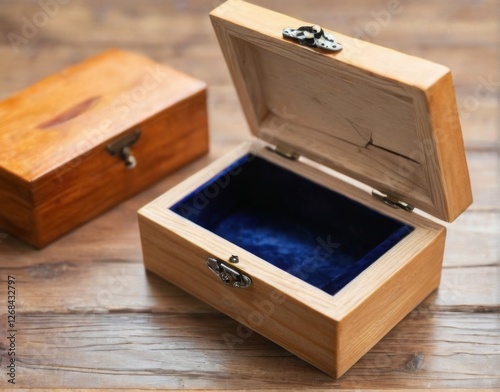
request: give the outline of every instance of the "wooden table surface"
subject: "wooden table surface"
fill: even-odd
[[[248,130],[207,15],[220,1],[194,0],[87,0],[0,0],[0,97],[6,97],[49,74],[113,46],[140,52],[208,81],[210,91],[211,153],[39,252],[0,231],[0,351],[1,359],[0,388],[8,388],[6,372],[8,342],[6,332],[7,275],[15,276],[17,284],[17,365],[16,388],[97,388],[246,390],[283,389],[327,389],[500,388],[500,244],[499,143],[498,88],[499,2],[494,0],[463,0],[433,1],[389,0],[310,1],[254,0],[255,3],[335,30],[447,65],[453,70],[475,200],[471,208],[449,227],[441,287],[399,324],[340,380],[334,380],[254,332],[230,349],[223,337],[236,332],[239,324],[143,269],[136,210],[218,157],[248,137]]]

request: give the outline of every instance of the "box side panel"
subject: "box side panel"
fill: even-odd
[[[186,240],[183,236],[167,229],[147,215],[155,213],[144,208],[139,215],[139,222],[145,265],[148,270],[162,277],[241,323],[266,337],[332,376],[336,375],[335,344],[336,322],[329,318],[311,309],[306,305],[286,294],[257,276],[252,276],[252,285],[245,289],[229,287],[223,284],[219,278],[207,268],[206,261],[208,257],[218,257],[207,250],[210,243],[202,238],[203,234],[200,229],[200,240],[196,244]],[[238,331],[221,331],[224,339],[230,348],[244,337],[238,335]],[[223,260],[232,254],[228,248],[227,257],[219,257]],[[235,265],[243,270],[243,263]]]
[[[452,74],[448,73],[437,84],[427,91],[428,110],[434,132],[433,136],[436,149],[436,161],[433,165],[440,170],[433,169],[429,176],[431,183],[431,191],[435,192],[437,183],[442,182],[444,198],[439,195],[433,195],[433,199],[441,203],[438,210],[445,211],[447,221],[453,221],[468,207],[472,204],[472,192],[463,139],[453,83]]]
[[[0,228],[17,237],[32,243],[36,241],[35,218],[34,220],[33,208],[31,204],[31,195],[26,185],[17,180],[11,178],[3,172],[0,176]]]
[[[208,151],[208,124],[206,102],[206,91],[204,90],[174,105],[138,126],[141,131],[140,139],[130,148],[137,161],[137,166],[129,170],[120,158],[112,156],[106,151],[107,142],[101,144],[93,150],[44,177],[33,186],[37,229],[40,237],[35,245],[41,247],[52,241],[64,233],[87,221],[120,202],[130,197],[166,175],[202,155]],[[131,130],[122,133],[126,136]]]
[[[438,287],[440,279],[445,239],[445,228],[435,234],[436,235],[432,241],[427,244],[418,244],[423,248],[420,252],[382,284],[378,288],[347,315],[339,321],[337,361],[338,365],[338,378],[352,366],[396,325],[434,290]]]

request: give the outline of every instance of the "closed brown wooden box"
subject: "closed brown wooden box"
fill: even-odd
[[[208,140],[205,83],[139,55],[117,50],[111,50],[51,76],[0,103],[0,228],[38,247],[43,247],[63,234],[140,191],[165,175],[207,152]]]
[[[414,209],[418,209],[451,222],[473,202],[450,69],[434,63],[333,33],[343,47],[339,53],[302,45],[281,35],[284,28],[313,25],[236,0],[230,0],[212,12],[211,18],[254,138],[138,211],[145,267],[280,345],[334,377],[340,377],[439,285],[446,229]]]

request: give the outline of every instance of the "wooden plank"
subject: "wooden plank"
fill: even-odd
[[[108,392],[115,391],[115,389],[52,389],[51,387],[50,392]],[[445,389],[412,389],[413,392],[421,392],[430,390],[434,392],[462,392],[467,391],[467,389],[457,388],[451,389],[447,388]],[[46,391],[37,388],[31,389],[20,388],[18,389],[4,389],[3,392],[35,392]],[[245,389],[245,392],[254,392],[258,391],[275,392],[283,391],[282,389],[276,388],[269,389],[267,388],[260,388],[258,389]],[[199,389],[167,389],[171,392],[180,392],[178,391],[190,392],[199,391]],[[331,389],[317,388],[313,388],[309,387],[308,390],[319,392],[331,392]],[[147,392],[151,389],[137,389],[126,389],[130,392]],[[303,388],[292,386],[287,389],[287,391],[302,391]],[[241,389],[219,389],[217,390],[223,392],[236,391],[241,391]],[[343,392],[358,392],[360,389],[342,389]],[[473,388],[474,392],[492,391],[490,389],[483,389]],[[407,392],[407,389],[391,389],[392,392]],[[371,392],[383,392],[387,390],[376,389],[370,389]]]
[[[51,387],[50,392],[107,392],[116,391],[116,389],[79,389],[52,389]],[[424,389],[416,388],[411,391],[418,392],[430,391],[435,392],[463,392],[471,389],[459,388],[447,388],[443,389],[439,388],[428,388]],[[45,389],[36,389],[38,388],[30,389],[21,388],[17,389],[4,389],[5,392],[45,392]],[[284,390],[278,387],[276,388],[267,388],[263,387],[258,389],[245,389],[244,392],[254,392],[258,391],[277,392]],[[308,390],[319,392],[331,392],[331,388],[324,388],[308,387]],[[199,391],[199,389],[167,389],[171,392],[180,392],[178,391],[190,392]],[[289,386],[286,391],[300,391],[304,390],[303,388],[294,386]],[[126,389],[130,392],[146,392],[152,389],[135,389]],[[222,389],[217,390],[223,392],[238,391],[242,391],[236,387],[235,389],[227,389],[226,387]],[[480,392],[491,391],[491,389],[474,388],[473,392]],[[342,392],[358,392],[360,389],[346,389],[342,388]],[[387,389],[373,389],[365,389],[373,392],[383,392]],[[407,392],[407,389],[391,389],[392,392]]]
[[[170,314],[87,314],[83,317],[78,314],[27,313],[22,315],[16,342],[18,346],[17,385],[21,387],[58,388],[101,388],[216,389],[226,386],[237,386],[250,389],[264,388],[311,387],[330,388],[337,387],[357,389],[369,383],[370,388],[407,388],[427,386],[433,388],[488,388],[500,386],[496,363],[498,359],[498,320],[495,314],[477,313],[474,318],[460,312],[439,312],[431,314],[417,310],[404,320],[340,380],[334,381],[326,375],[258,335],[241,329],[236,322],[222,315]],[[248,333],[231,345],[226,339],[231,335],[237,337],[239,330]],[[433,328],[421,328],[423,322]]]
[[[124,235],[133,244],[130,248],[122,247],[122,255],[113,255],[93,256],[88,252],[89,258],[84,260],[79,259],[78,254],[85,254],[83,247],[74,247],[75,257],[62,257],[55,259],[49,255],[45,261],[32,257],[29,263],[4,263],[0,270],[3,275],[10,274],[15,275],[21,281],[20,288],[22,292],[21,306],[23,311],[30,312],[40,311],[61,313],[88,312],[108,313],[121,312],[135,312],[144,313],[169,312],[215,313],[212,308],[203,304],[172,285],[156,277],[145,273],[139,248],[140,244],[136,236]],[[453,307],[472,310],[483,307],[500,311],[500,300],[498,294],[498,279],[500,275],[500,267],[498,262],[482,265],[473,255],[481,250],[475,247],[469,252],[470,264],[460,264],[455,267],[446,264],[453,254],[460,254],[460,250],[453,253],[445,253],[445,266],[439,288],[423,305],[438,310],[444,310]],[[79,290],[75,291],[75,280],[79,281]],[[110,247],[120,247],[120,243],[111,243]],[[95,252],[99,251],[100,244],[96,244]]]

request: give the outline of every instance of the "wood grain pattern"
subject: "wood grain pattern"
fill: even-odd
[[[55,388],[56,392],[118,389],[201,390],[359,390],[462,390],[491,390],[500,388],[498,342],[500,302],[500,270],[498,241],[500,221],[497,138],[498,134],[497,97],[486,89],[476,91],[485,79],[490,87],[498,82],[497,25],[494,0],[401,1],[401,13],[392,15],[390,22],[377,28],[375,14],[388,9],[387,0],[353,0],[348,2],[253,0],[256,4],[330,27],[342,33],[444,64],[452,69],[473,188],[474,204],[448,228],[441,285],[340,379],[336,381],[255,333],[230,350],[223,341],[222,332],[237,336],[238,324],[183,291],[144,271],[136,219],[137,210],[248,138],[248,128],[207,15],[217,3],[204,0],[170,1],[78,0],[69,1],[49,23],[15,53],[7,37],[8,32],[21,33],[22,17],[30,18],[40,10],[38,3],[28,0],[0,0],[0,97],[6,97],[61,69],[114,46],[142,53],[208,81],[212,152],[38,252],[0,231],[0,276],[3,283],[6,274],[14,274],[21,279],[19,312],[23,328],[30,329],[19,347],[26,355],[51,350],[39,364],[29,369],[20,364],[16,391],[37,391]],[[196,316],[201,314],[209,333],[205,332]],[[3,345],[0,349],[1,367],[6,359]],[[127,369],[119,375],[111,374],[109,369]],[[4,295],[0,295],[0,313],[4,312]],[[0,340],[5,343],[3,326],[0,322]],[[112,348],[121,335],[123,345]],[[0,374],[0,387],[8,387]],[[152,366],[160,371],[154,375],[150,371]],[[172,316],[180,317],[173,325]]]
[[[447,312],[434,312],[432,316],[428,313],[419,311],[412,314],[369,353],[343,378],[336,381],[254,332],[233,348],[229,348],[224,339],[224,334],[236,334],[239,328],[238,323],[220,314],[189,315],[153,314],[87,314],[85,318],[77,315],[37,314],[26,314],[26,327],[19,343],[24,361],[20,369],[31,387],[49,388],[55,385],[65,388],[100,388],[209,389],[227,389],[238,390],[237,382],[249,389],[293,389],[301,386],[311,390],[328,388],[357,389],[375,381],[380,389],[403,385],[407,388],[438,387],[456,388],[479,385],[469,378],[470,366],[483,367],[483,372],[490,379],[480,382],[485,387],[495,387],[496,379],[494,364],[488,363],[486,356],[493,356],[497,342],[495,337],[496,323],[495,314],[479,314],[473,319],[461,313]],[[461,351],[447,340],[460,341],[466,338],[470,346],[466,353]],[[231,357],[231,374],[225,371],[227,357]],[[432,326],[432,332],[420,328],[423,322]],[[438,350],[439,356],[427,356],[430,349]],[[397,378],[388,378],[387,371],[388,367]],[[446,366],[456,362],[455,369]],[[44,374],[43,378],[35,378],[37,374]]]
[[[166,66],[162,66],[142,56],[118,50],[110,50],[50,76],[2,102],[0,108],[2,131],[0,135],[0,167],[26,181],[34,181],[43,176],[51,173],[65,163],[88,154],[103,141],[112,139],[127,130],[155,116],[171,106],[205,89],[204,83]],[[40,151],[45,153],[40,160]]]
[[[136,193],[160,178],[205,153],[208,147],[206,100],[205,84],[168,67],[163,67],[146,58],[114,49],[45,79],[0,103],[0,121],[2,128],[0,135],[0,175],[5,186],[1,193],[0,223],[7,231],[38,247],[44,246],[63,234]],[[120,158],[111,156],[107,150],[107,144],[129,133],[138,126],[141,132],[140,140],[131,148],[138,164],[133,170],[128,170]]]
[[[276,145],[284,146],[346,174],[446,221],[454,221],[472,202],[468,172],[450,69],[443,66],[332,32],[345,49],[335,54],[302,46],[283,38],[281,33],[284,26],[295,27],[311,24],[238,0],[230,0],[213,11],[211,18],[252,132],[256,136]]]

